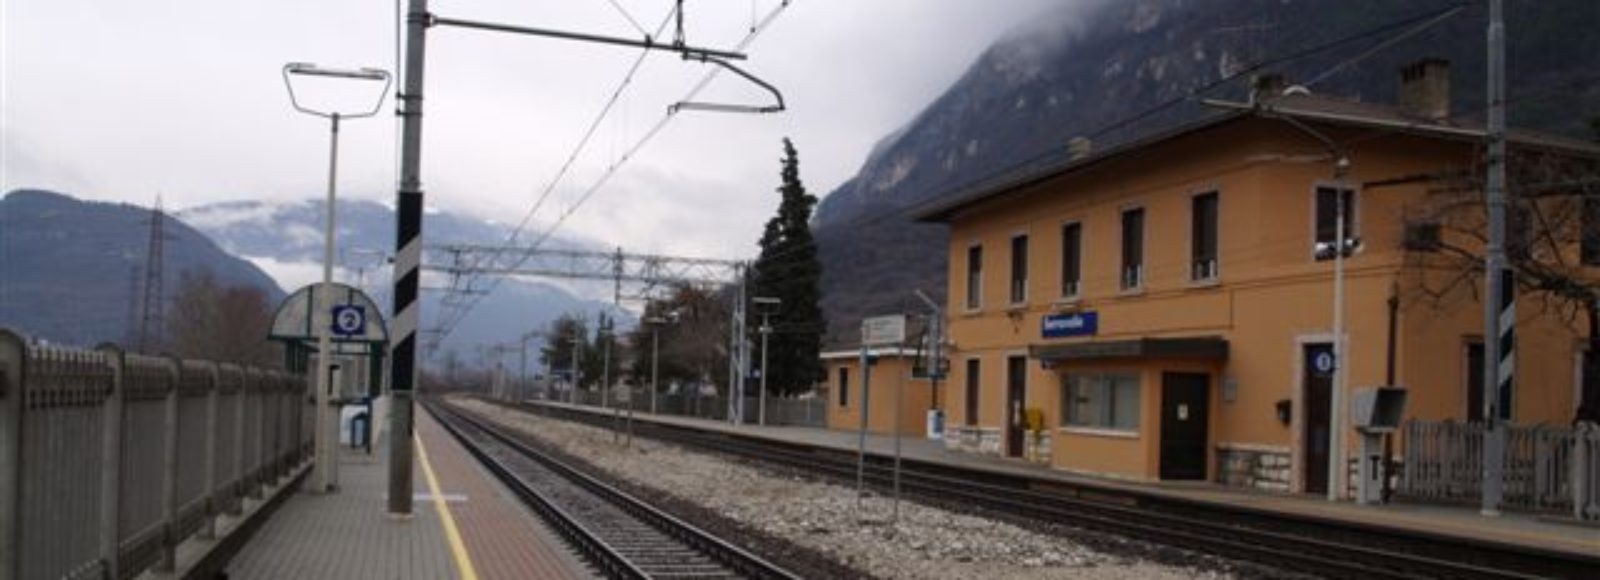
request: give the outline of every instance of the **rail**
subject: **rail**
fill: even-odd
[[[1476,578],[1589,577],[1600,565],[1600,556],[1365,523],[1308,514],[1286,513],[1249,506],[1218,503],[1123,487],[1045,479],[1034,476],[906,458],[902,463],[902,486],[907,493],[947,504],[968,506],[1028,519],[1067,524],[1329,577],[1398,578],[1431,577]],[[690,425],[645,421],[636,426],[637,435],[849,480],[855,476],[855,452],[728,431],[706,431]],[[868,454],[867,483],[885,490],[891,485],[892,457]],[[602,418],[578,409],[542,405],[542,413],[595,424]]]
[[[245,496],[259,498],[264,485],[286,478],[310,454],[310,424],[303,377],[272,370],[125,353],[113,346],[84,350],[26,343],[19,335],[0,328],[0,578],[132,578],[146,571],[169,572],[175,567],[177,546],[190,537],[213,537],[218,516],[241,513]]]

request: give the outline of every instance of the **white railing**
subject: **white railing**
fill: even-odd
[[[1582,519],[1600,519],[1600,427],[1584,424],[1571,428],[1540,424],[1532,426],[1504,425],[1505,455],[1502,479],[1504,505],[1513,508],[1549,511],[1571,511]],[[1482,456],[1486,431],[1481,423],[1430,422],[1411,420],[1404,427],[1403,475],[1398,492],[1404,497],[1427,501],[1471,503],[1480,500],[1482,481]]]

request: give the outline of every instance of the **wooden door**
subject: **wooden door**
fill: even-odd
[[[1159,467],[1161,480],[1206,480],[1208,460],[1208,406],[1209,378],[1207,374],[1189,373],[1164,373],[1162,385],[1162,408]]]

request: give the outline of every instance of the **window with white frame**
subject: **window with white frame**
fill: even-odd
[[[1135,432],[1139,430],[1140,398],[1140,381],[1138,373],[1126,372],[1122,373],[1079,373],[1069,374],[1065,382],[1061,414],[1065,419],[1065,426],[1108,430]]]
[[[1144,254],[1143,249],[1145,217],[1144,208],[1132,208],[1124,211],[1121,216],[1122,236],[1122,255],[1120,275],[1120,285],[1123,290],[1134,290],[1142,287],[1144,279]]]
[[[1009,285],[1010,299],[1010,304],[1023,304],[1027,302],[1028,264],[1028,245],[1029,237],[1025,234],[1021,234],[1011,237],[1011,268]]]
[[[1354,189],[1326,185],[1315,188],[1315,226],[1314,255],[1317,260],[1334,259],[1336,246],[1343,246],[1344,257],[1349,257],[1360,242],[1358,235],[1359,229],[1357,205],[1358,199]],[[1344,239],[1342,244],[1336,244],[1335,239],[1338,235],[1340,213],[1343,214],[1343,229]],[[1339,211],[1342,202],[1343,213]]]
[[[1061,238],[1061,254],[1062,258],[1061,283],[1061,298],[1075,298],[1081,296],[1082,244],[1082,225],[1078,222],[1063,224]]]
[[[1214,191],[1192,197],[1192,206],[1191,281],[1208,281],[1218,279],[1219,200],[1219,194]]]
[[[983,255],[983,249],[981,245],[974,244],[968,248],[967,257],[966,302],[966,309],[975,310],[981,307],[981,294]]]

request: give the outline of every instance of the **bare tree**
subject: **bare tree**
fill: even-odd
[[[662,384],[674,382],[696,382],[704,380],[723,381],[726,377],[717,370],[726,369],[729,307],[718,291],[687,284],[676,284],[665,299],[654,301],[647,305],[641,320],[664,317],[673,321],[654,330],[659,333],[659,373]],[[634,376],[648,378],[650,374],[652,329],[651,324],[641,323],[632,333],[630,341],[634,346],[632,364]]]
[[[1578,334],[1587,333],[1587,351],[1583,360],[1583,383],[1573,421],[1600,421],[1600,159],[1522,148],[1513,150],[1508,158],[1506,254],[1520,302],[1535,304],[1535,315],[1556,317]],[[1475,165],[1412,178],[1431,184],[1427,198],[1407,208],[1406,240],[1409,292],[1438,308],[1460,308],[1463,300],[1478,299],[1484,273],[1488,226],[1481,158]]]
[[[274,366],[282,363],[280,347],[268,340],[273,311],[262,291],[253,287],[221,285],[209,271],[184,272],[167,319],[167,350],[181,357],[260,366]]]

